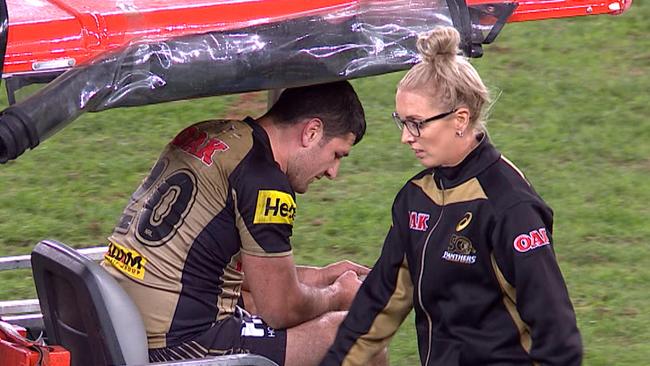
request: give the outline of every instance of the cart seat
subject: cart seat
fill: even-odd
[[[115,279],[96,263],[65,244],[52,240],[43,240],[36,245],[31,256],[33,275],[47,333],[48,343],[61,345],[71,352],[71,366],[106,365],[148,365],[148,356],[146,332],[137,307]],[[232,355],[200,360],[192,360],[176,362],[166,362],[158,365],[203,365],[238,365],[277,366],[274,362],[257,355]]]

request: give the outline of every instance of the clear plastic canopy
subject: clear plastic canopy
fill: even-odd
[[[100,55],[90,62],[70,69],[36,93],[3,111],[0,126],[0,163],[16,158],[28,148],[32,148],[83,113],[118,107],[143,105],[185,99],[261,90],[268,90],[368,76],[406,69],[419,61],[415,46],[417,35],[440,25],[459,26],[465,19],[465,32],[461,32],[465,44],[471,43],[471,27],[466,5],[462,10],[457,0],[365,0],[348,2],[333,9],[325,7],[279,20],[261,17],[229,25],[220,25],[216,30],[161,39],[161,33],[144,33],[143,37],[133,39],[126,45]],[[128,18],[138,20],[137,9],[128,1],[118,1],[119,8],[134,13]]]

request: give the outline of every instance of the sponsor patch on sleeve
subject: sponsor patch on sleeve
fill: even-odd
[[[289,193],[273,190],[258,190],[258,195],[255,214],[253,224],[287,224],[292,225],[294,221],[297,207],[293,198]]]
[[[126,248],[116,243],[110,242],[108,249],[103,258],[114,267],[126,275],[134,278],[142,280],[145,274],[145,265],[147,262],[143,256],[134,250]]]
[[[523,233],[517,236],[514,240],[513,244],[515,249],[519,252],[524,253],[539,247],[545,246],[551,244],[547,234],[546,228],[543,227],[538,229],[530,231],[529,233]]]
[[[409,211],[409,227],[411,230],[424,231],[428,230],[428,221],[431,216],[427,213],[422,213],[414,211]]]

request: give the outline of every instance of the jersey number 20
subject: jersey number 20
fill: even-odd
[[[138,241],[145,245],[155,247],[163,245],[174,236],[186,217],[195,201],[196,191],[196,179],[193,173],[183,169],[173,173],[162,181],[150,195],[144,205],[137,223],[136,234]]]

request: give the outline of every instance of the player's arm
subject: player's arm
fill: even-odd
[[[297,270],[298,280],[305,285],[320,287],[324,287],[330,285],[346,271],[353,271],[361,278],[365,278],[370,270],[368,267],[346,260],[335,262],[324,267],[306,266],[297,266]]]
[[[275,168],[267,164],[257,164],[246,169],[254,170],[256,174],[243,174],[249,171],[242,170],[242,177],[233,179],[232,201],[235,218],[241,242],[241,257],[245,279],[244,290],[248,289],[255,304],[257,314],[261,315],[269,325],[278,328],[290,327],[314,318],[328,311],[344,309],[348,307],[361,283],[353,271],[345,272],[326,286],[317,286],[321,280],[315,275],[310,278],[309,274],[318,273],[307,269],[303,274],[307,283],[303,283],[294,262],[290,240],[297,208],[295,197],[284,175]]]
[[[296,266],[298,281],[303,284],[316,287],[326,287],[333,284],[345,271],[354,271],[362,281],[370,271],[368,267],[346,260],[338,262],[334,263],[324,267],[308,266],[300,265]],[[247,278],[245,275],[242,285],[242,290],[245,291],[250,292]]]
[[[362,279],[370,272],[370,268],[347,260],[343,260],[323,267],[298,265],[296,269],[299,282],[309,286],[324,287],[333,284],[335,280],[345,272],[350,270],[356,273],[359,278]],[[248,281],[245,276],[242,286],[242,290],[246,291],[250,291]]]
[[[323,287],[310,286],[300,282],[292,254],[281,256],[257,256],[243,253],[242,258],[243,269],[246,275],[248,287],[256,305],[258,314],[271,326],[275,328],[288,328],[314,318],[328,311],[347,309],[353,298],[360,284],[356,274],[351,271],[345,272],[330,285]]]
[[[550,210],[541,204],[530,202],[523,202],[507,209],[495,226],[493,237],[495,261],[494,266],[495,272],[506,297],[514,305],[521,318],[519,321],[526,331],[522,336],[522,344],[535,362],[547,365],[580,365],[582,357],[581,339],[576,323],[576,318],[563,277],[554,254],[552,232],[552,218]]]

